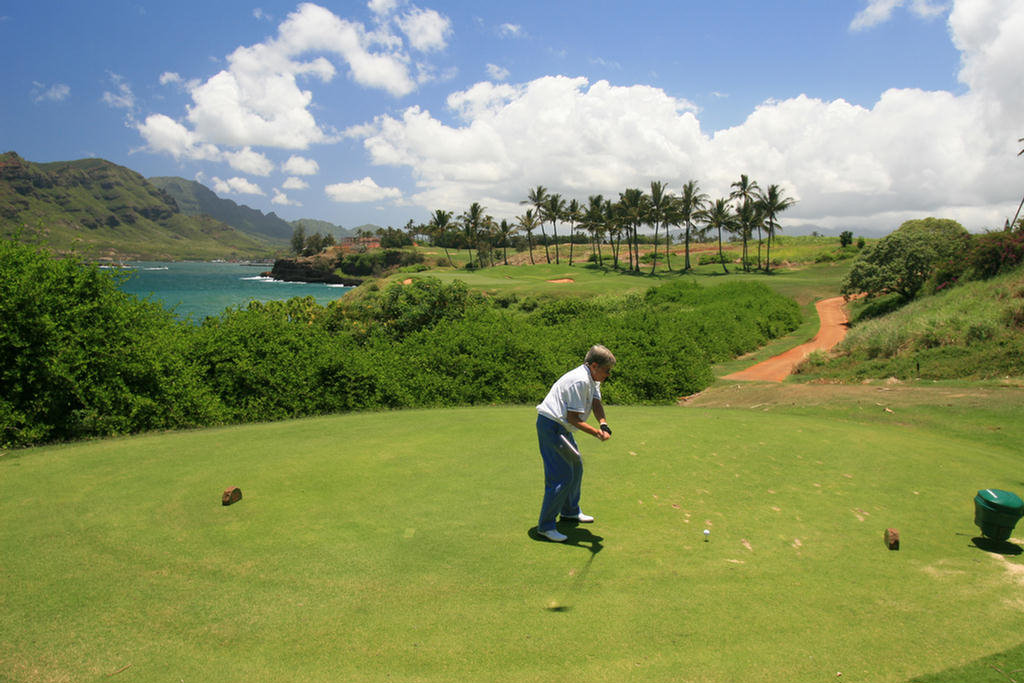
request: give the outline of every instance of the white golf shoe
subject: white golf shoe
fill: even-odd
[[[554,529],[544,531],[538,530],[539,534],[554,542],[565,542],[569,537]]]
[[[573,521],[581,523],[592,523],[596,520],[594,517],[581,512],[574,516],[561,515],[561,519],[564,521]]]

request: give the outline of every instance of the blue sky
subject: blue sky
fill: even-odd
[[[1024,3],[1013,0],[853,0],[613,2],[606,0],[489,2],[381,0],[366,2],[57,2],[38,0],[0,8],[0,51],[6,104],[0,111],[0,147],[37,162],[99,156],[149,176],[172,175],[198,180],[222,196],[291,219],[314,217],[350,227],[366,223],[400,226],[440,208],[460,213],[477,200],[496,218],[515,217],[530,188],[540,185],[580,201],[661,180],[674,189],[694,178],[711,197],[724,196],[741,173],[765,185],[778,184],[799,202],[783,216],[783,229],[800,233],[802,225],[870,234],[887,232],[908,218],[932,215],[956,218],[972,230],[999,227],[1015,209],[1024,185],[1024,160],[1016,156],[1022,135]]]

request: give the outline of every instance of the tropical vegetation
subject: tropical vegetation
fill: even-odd
[[[649,262],[652,275],[664,261],[664,269],[671,271],[672,228],[677,228],[677,237],[684,245],[684,271],[692,269],[691,245],[714,231],[721,242],[724,237],[742,242],[742,269],[772,271],[771,247],[781,229],[778,216],[796,202],[778,185],[768,185],[764,190],[743,174],[730,195],[712,202],[693,179],[684,184],[677,195],[664,181],[651,181],[649,193],[639,188],[625,188],[616,201],[600,195],[590,195],[585,203],[553,192],[541,185],[530,189],[521,204],[530,207],[512,221],[496,221],[477,201],[456,218],[453,210],[436,209],[427,225],[407,225],[408,233],[425,237],[432,244],[444,248],[452,266],[448,249],[467,249],[476,255],[470,262],[470,268],[494,266],[501,260],[507,262],[507,250],[515,239],[524,236],[533,265],[535,239],[544,247],[543,262],[562,264],[562,245],[568,245],[568,265],[577,263],[576,246],[589,247],[588,261],[605,265],[601,244],[611,244],[611,267],[639,273],[645,260]],[[748,251],[756,236],[757,258],[751,257]],[[558,233],[559,225],[568,225],[568,235]],[[664,239],[664,258],[659,249]],[[645,246],[646,255],[641,253],[641,245]],[[533,232],[539,228],[539,238]]]
[[[867,295],[852,304],[854,327],[834,352],[812,356],[800,370],[802,378],[828,377],[850,382],[879,376],[903,379],[989,379],[1024,375],[1024,227],[971,235],[954,221],[931,218],[905,222],[899,229],[860,252],[842,283],[843,293]]]
[[[686,281],[672,281],[639,295],[543,300],[508,297],[492,300],[469,290],[464,283],[419,276],[408,285],[366,286],[326,307],[309,298],[250,305],[195,324],[179,321],[155,303],[141,301],[118,290],[115,276],[74,259],[58,260],[29,246],[0,241],[0,385],[0,447],[150,430],[279,419],[361,409],[532,402],[542,395],[553,377],[575,364],[593,342],[606,343],[625,361],[604,392],[610,403],[666,402],[700,390],[712,382],[711,364],[750,351],[797,326],[801,320],[798,304],[755,282],[732,282],[708,290]]]

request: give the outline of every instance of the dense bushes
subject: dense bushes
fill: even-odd
[[[380,250],[373,250],[360,253],[348,253],[338,260],[337,266],[344,274],[352,276],[363,276],[378,275],[389,268],[411,266],[423,261],[423,255],[414,251],[388,248]]]
[[[187,329],[157,304],[141,301],[120,291],[111,275],[71,260],[57,261],[29,247],[1,241],[0,252],[0,444],[21,444],[169,427],[182,427],[216,422],[221,414],[200,376],[181,353]]]
[[[914,299],[939,265],[956,258],[965,251],[970,242],[970,236],[960,223],[948,219],[926,218],[905,222],[895,231],[882,239],[872,247],[864,250],[854,262],[842,285],[842,293],[849,296],[865,292],[869,297],[894,293],[906,300]]]
[[[1024,260],[1024,232],[999,231],[972,236],[964,253],[958,254],[943,261],[932,275],[926,288],[927,293],[934,293],[956,284],[969,281],[989,279],[1018,267]]]
[[[797,305],[757,284],[731,283],[710,290],[679,282],[650,290],[646,296],[492,303],[458,283],[444,284],[431,277],[378,290],[368,287],[339,304],[323,307],[306,297],[230,310],[197,326],[179,322],[158,306],[121,293],[111,275],[73,260],[57,261],[21,245],[0,244],[0,445],[18,445],[155,429],[277,419],[350,410],[502,403],[533,404],[541,399],[554,379],[578,363],[593,342],[608,345],[621,361],[603,391],[608,403],[665,402],[706,387],[713,379],[709,364],[750,350],[799,324]]]

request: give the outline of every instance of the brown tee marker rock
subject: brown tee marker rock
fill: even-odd
[[[229,487],[223,492],[222,499],[222,505],[227,506],[239,501],[242,497],[242,491],[237,487]]]

